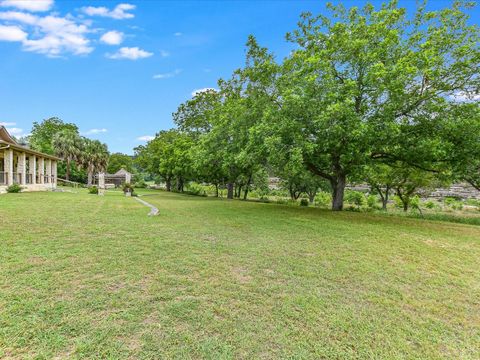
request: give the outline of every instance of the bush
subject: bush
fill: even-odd
[[[451,207],[454,210],[462,210],[463,208],[463,203],[456,198],[454,197],[446,197],[444,200],[444,204],[447,206]]]
[[[146,188],[147,186],[147,185],[144,179],[140,179],[134,183],[134,187],[137,188]]]
[[[125,194],[129,192],[133,197],[134,191],[134,186],[133,188],[132,184],[128,183],[124,183],[122,187],[122,189],[124,193]]]
[[[304,198],[303,197],[300,201],[300,206],[307,207],[308,207],[309,203],[308,199]]]
[[[363,192],[348,190],[345,193],[345,198],[344,196],[345,201],[351,204],[355,205],[359,207],[366,205],[367,200]]]
[[[377,209],[379,208],[378,203],[378,197],[372,194],[368,196],[366,200],[367,204],[367,206],[371,209]]]
[[[98,194],[98,187],[96,186],[92,186],[88,188],[88,193],[91,194]]]
[[[193,182],[187,184],[185,193],[192,195],[199,195],[205,192],[200,184]]]
[[[315,205],[321,207],[328,207],[330,206],[332,201],[332,197],[330,193],[322,191],[318,193],[315,198]]]
[[[425,202],[424,203],[425,208],[430,209],[434,209],[436,206],[436,204],[431,200],[429,200]]]
[[[18,184],[13,184],[8,187],[7,187],[6,191],[9,193],[18,193],[22,191],[22,187]]]

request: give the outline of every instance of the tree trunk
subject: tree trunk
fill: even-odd
[[[308,194],[309,198],[309,202],[310,204],[314,204],[315,196],[316,196],[316,192],[312,193],[314,192],[311,192]]]
[[[172,179],[168,178],[166,180],[166,189],[169,193],[171,190],[171,180]]]
[[[93,172],[90,170],[88,170],[87,179],[87,183],[88,187],[92,186]]]
[[[217,197],[219,197],[219,193],[218,184],[214,184],[215,186],[215,197],[219,198]]]
[[[234,187],[233,183],[228,183],[227,186],[227,199],[233,199],[234,195]]]
[[[237,185],[235,193],[235,197],[238,198],[240,198],[241,194],[241,191],[243,186],[241,185]]]
[[[65,179],[68,181],[70,178],[70,161],[68,158],[66,161],[66,168]]]
[[[183,178],[179,177],[177,180],[177,191],[182,192],[183,192],[183,187],[184,187],[183,183]]]
[[[343,204],[344,194],[346,183],[346,176],[344,175],[340,175],[330,180],[331,181],[332,191],[332,210],[335,211],[342,211],[343,209]]]

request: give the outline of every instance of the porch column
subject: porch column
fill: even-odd
[[[38,160],[38,168],[39,184],[44,184],[44,158],[42,157],[41,156]]]
[[[30,155],[29,158],[29,173],[31,177],[31,184],[34,185],[36,184],[36,156],[34,155]]]
[[[27,184],[26,183],[26,154],[23,152],[19,154],[18,158],[18,162],[17,167],[18,171],[17,171],[20,175],[20,183],[23,185]]]
[[[13,170],[14,172],[13,150],[9,149],[6,149],[4,153],[4,164],[5,172],[7,172],[6,181],[9,186],[13,184]]]
[[[47,176],[48,182],[49,183],[51,183],[51,173],[52,175],[51,160],[49,159],[45,159],[45,175]]]
[[[56,188],[57,184],[57,161],[55,160],[53,161],[52,162],[52,171],[53,179],[53,183]]]

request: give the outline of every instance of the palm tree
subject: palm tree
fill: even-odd
[[[52,145],[55,151],[56,155],[63,158],[66,163],[66,172],[65,176],[66,180],[69,180],[71,163],[74,161],[79,160],[80,155],[82,151],[82,147],[83,143],[81,138],[76,132],[69,130],[62,130],[54,135],[52,141]]]
[[[83,139],[84,145],[80,160],[82,165],[87,172],[88,186],[91,186],[93,182],[93,177],[94,173],[99,172],[105,171],[108,163],[109,155],[108,149],[106,144],[104,144],[97,140],[93,140],[85,138]]]

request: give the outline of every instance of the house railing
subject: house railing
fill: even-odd
[[[8,185],[8,172],[0,172],[0,185]]]
[[[13,183],[16,184],[22,184],[22,174],[20,173],[13,173]]]

